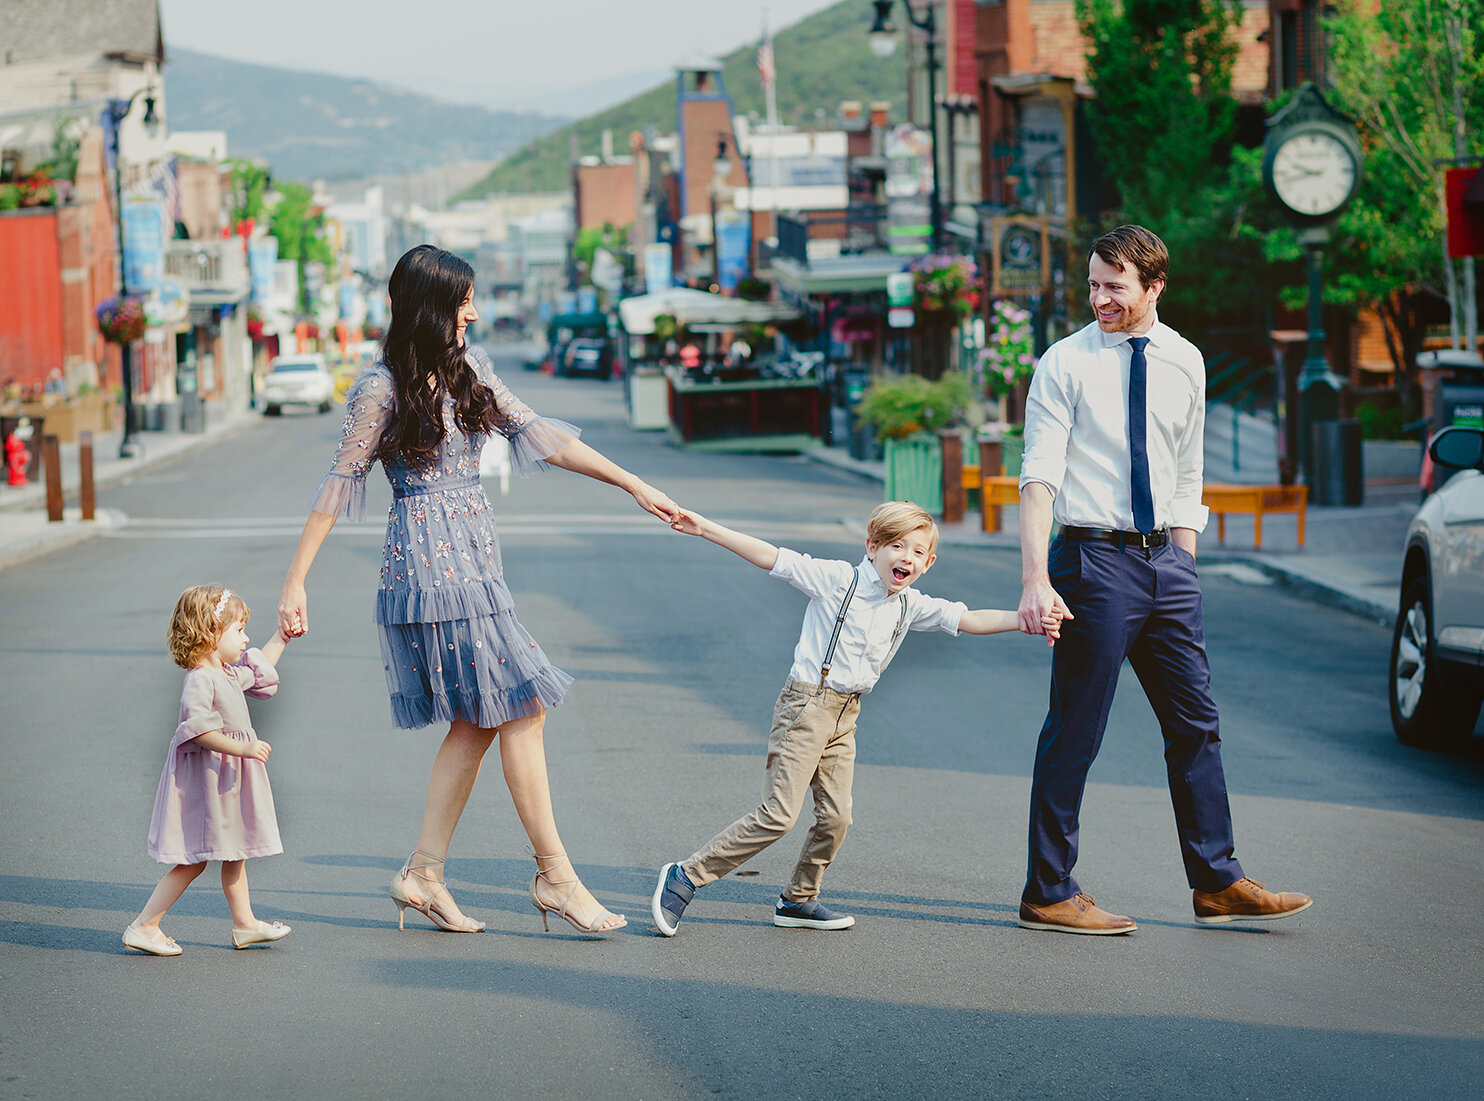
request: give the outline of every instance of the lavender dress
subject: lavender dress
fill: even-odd
[[[487,436],[465,434],[455,423],[451,398],[444,406],[445,437],[434,465],[416,470],[398,456],[384,458],[383,466],[393,491],[375,610],[394,724],[409,729],[461,719],[489,729],[560,703],[573,678],[554,666],[515,616],[513,599],[505,584],[493,509],[479,481],[479,456]],[[392,375],[383,362],[360,375],[347,398],[347,418],[332,466],[310,505],[315,511],[356,520],[365,518],[365,480],[394,405]],[[564,422],[540,417],[518,400],[494,373],[492,363],[481,348],[467,353],[479,379],[493,390],[498,414],[497,430],[509,440],[513,467],[523,475],[545,467],[545,460],[577,438],[580,430]]]
[[[283,852],[266,766],[258,760],[225,754],[203,748],[194,739],[215,729],[240,742],[254,740],[245,697],[268,698],[277,691],[279,675],[258,648],[247,649],[239,663],[219,670],[207,666],[188,671],[181,698],[179,724],[172,739],[158,788],[148,839],[148,855],[158,862],[175,865],[266,856]]]

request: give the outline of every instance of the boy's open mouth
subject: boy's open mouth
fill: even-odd
[[[892,573],[895,579],[900,582],[910,578],[910,571],[902,567],[898,566],[893,568]]]

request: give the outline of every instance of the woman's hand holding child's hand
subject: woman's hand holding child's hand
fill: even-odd
[[[633,492],[636,502],[645,510],[668,523],[673,523],[675,517],[680,511],[679,507],[664,493],[645,483],[641,483]]]
[[[675,517],[671,523],[672,529],[686,535],[699,536],[703,535],[704,518],[694,513],[688,512],[677,507]]]
[[[307,633],[307,597],[303,586],[286,583],[282,592],[278,608],[278,628],[285,640],[301,636]]]

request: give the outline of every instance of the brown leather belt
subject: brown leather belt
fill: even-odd
[[[1107,543],[1121,547],[1132,546],[1146,549],[1165,545],[1169,538],[1168,529],[1162,529],[1146,534],[1135,531],[1069,526],[1063,526],[1060,535],[1071,541],[1089,541]]]

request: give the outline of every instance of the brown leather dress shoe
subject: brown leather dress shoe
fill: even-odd
[[[1071,898],[1052,904],[1037,906],[1022,900],[1019,910],[1019,924],[1022,928],[1090,935],[1111,935],[1132,932],[1138,927],[1131,918],[1110,913],[1097,907],[1092,897],[1084,893],[1079,893]]]
[[[1271,920],[1291,916],[1309,908],[1313,899],[1303,894],[1294,892],[1276,893],[1266,890],[1263,885],[1249,878],[1243,878],[1219,892],[1211,893],[1193,890],[1193,900],[1196,923],[1213,924],[1242,920]]]

